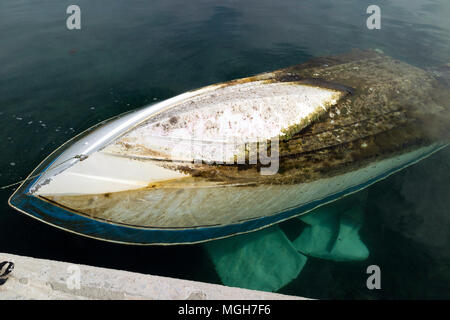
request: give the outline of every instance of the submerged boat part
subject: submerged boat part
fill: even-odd
[[[341,204],[336,202],[331,204],[321,207],[309,213],[304,217],[300,217],[301,220],[308,224],[297,239],[293,240],[293,246],[300,252],[307,256],[336,261],[359,261],[367,259],[369,255],[369,250],[361,240],[358,233],[361,226],[362,217],[364,213],[361,205],[356,202],[349,207],[343,208]]]
[[[291,243],[278,226],[274,226],[257,232],[211,242],[205,244],[206,251],[211,259],[221,280],[224,285],[257,290],[272,291],[276,291],[285,286],[299,275],[307,261],[307,257],[297,252]]]
[[[363,191],[340,200],[316,209],[298,218],[307,224],[298,237],[290,240],[277,225],[257,232],[209,242],[203,245],[215,267],[216,272],[224,285],[252,289],[270,291],[277,291],[299,277],[307,261],[307,257],[312,257],[336,261],[360,261],[368,258],[369,251],[358,235],[363,218],[362,208],[368,193]]]
[[[449,138],[450,95],[447,80],[374,51],[355,51],[347,55],[317,59],[293,67],[215,85],[192,91],[101,123],[69,141],[54,152],[29,176],[38,178],[26,180],[10,199],[10,205],[31,216],[63,229],[94,238],[116,242],[138,244],[177,244],[201,242],[261,229],[301,214],[360,190],[393,173],[426,157],[447,145]]]

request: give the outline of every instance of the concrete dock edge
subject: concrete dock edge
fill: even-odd
[[[14,268],[3,285],[0,285],[0,300],[27,300],[31,299],[52,300],[96,299],[107,300],[137,299],[166,300],[204,300],[208,299],[221,300],[284,300],[297,299],[301,300],[305,298],[260,291],[250,290],[200,282],[137,273],[70,263],[26,257],[4,253],[0,253],[0,262],[9,261],[14,263]]]

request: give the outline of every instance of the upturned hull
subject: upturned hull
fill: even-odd
[[[448,145],[449,93],[447,84],[422,70],[374,52],[358,51],[345,56],[318,59],[298,66],[199,89],[115,118],[100,124],[69,141],[47,158],[30,176],[36,178],[25,181],[9,200],[11,206],[42,221],[71,232],[98,239],[129,244],[184,244],[201,242],[257,230],[306,213],[320,206],[360,190],[426,157]]]

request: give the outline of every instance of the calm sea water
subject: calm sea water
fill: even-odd
[[[298,0],[274,1],[265,0],[235,1],[200,0],[187,2],[180,0],[140,1],[66,0],[2,0],[0,4],[0,135],[2,146],[0,157],[0,184],[5,185],[24,178],[47,155],[69,138],[100,121],[132,109],[202,86],[297,64],[316,56],[344,53],[352,48],[377,48],[394,57],[424,68],[450,63],[450,4],[447,0],[317,1]],[[310,258],[299,276],[278,292],[317,298],[450,298],[450,150],[445,150],[369,188],[364,221],[359,234],[371,253],[367,261],[356,262],[336,262]],[[7,207],[7,199],[13,190],[0,190],[0,251],[36,257],[216,283],[221,282],[202,245],[163,247],[138,247],[114,244],[83,238],[36,221]],[[66,27],[66,7],[75,3],[81,7],[81,30],[68,31]],[[368,30],[366,9],[371,3],[381,6],[382,30]],[[368,290],[366,268],[372,264],[380,266],[382,273],[382,290]],[[299,221],[287,221],[281,227],[290,228]]]

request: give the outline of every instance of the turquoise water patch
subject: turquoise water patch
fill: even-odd
[[[369,251],[365,244],[361,240],[359,234],[359,230],[361,226],[361,221],[364,214],[362,207],[357,203],[350,208],[342,210],[342,204],[338,203],[336,205],[332,204],[316,210],[304,217],[299,219],[308,224],[297,239],[293,241],[294,247],[300,252],[306,255],[318,258],[336,261],[356,261],[368,259]]]
[[[307,262],[307,257],[298,252],[283,232],[277,225],[260,231],[224,239],[207,243],[204,246],[215,267],[216,270],[223,284],[228,286],[267,291],[276,291],[284,286],[297,277]]]
[[[367,197],[367,192],[363,191],[312,211],[306,215],[295,219],[303,221],[307,226],[303,227],[292,223],[292,229],[301,229],[298,237],[290,239],[278,225],[263,230],[207,243],[204,246],[222,283],[228,286],[268,291],[278,291],[300,275],[309,257],[335,261],[361,261],[367,259],[369,255],[369,250],[359,237],[359,230],[362,224],[364,214],[363,205]],[[289,234],[293,230],[286,230]],[[285,223],[293,222],[294,219]]]

